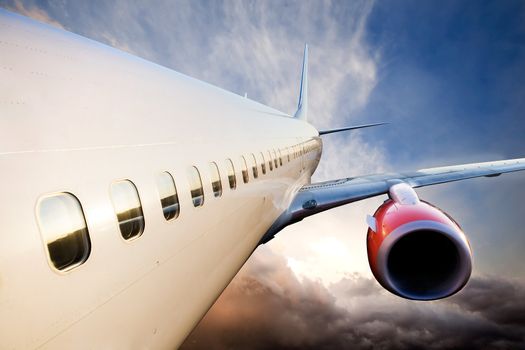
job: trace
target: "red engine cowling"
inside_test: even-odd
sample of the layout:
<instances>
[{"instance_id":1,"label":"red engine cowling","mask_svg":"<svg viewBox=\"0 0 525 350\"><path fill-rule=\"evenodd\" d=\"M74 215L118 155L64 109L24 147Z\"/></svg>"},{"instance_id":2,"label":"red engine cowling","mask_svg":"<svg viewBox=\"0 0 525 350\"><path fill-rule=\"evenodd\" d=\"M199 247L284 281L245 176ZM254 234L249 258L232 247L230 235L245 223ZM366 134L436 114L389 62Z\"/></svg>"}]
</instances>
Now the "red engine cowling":
<instances>
[{"instance_id":1,"label":"red engine cowling","mask_svg":"<svg viewBox=\"0 0 525 350\"><path fill-rule=\"evenodd\" d=\"M456 222L438 208L418 199L412 188L405 184L396 184L389 190L391 198L378 208L373 217L369 217L369 227L367 241L369 263L374 276L383 287L395 294L405 298L417 300L432 300L447 297L461 290L468 280L472 269L472 254L467 238Z\"/></svg>"}]
</instances>

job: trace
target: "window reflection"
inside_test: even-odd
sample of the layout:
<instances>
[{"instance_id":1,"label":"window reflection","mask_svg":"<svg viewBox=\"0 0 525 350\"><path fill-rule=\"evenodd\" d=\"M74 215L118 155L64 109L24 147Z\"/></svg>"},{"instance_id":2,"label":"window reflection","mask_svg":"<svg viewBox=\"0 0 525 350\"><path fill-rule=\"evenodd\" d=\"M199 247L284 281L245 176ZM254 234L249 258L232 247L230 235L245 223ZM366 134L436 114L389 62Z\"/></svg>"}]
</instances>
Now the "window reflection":
<instances>
[{"instance_id":1,"label":"window reflection","mask_svg":"<svg viewBox=\"0 0 525 350\"><path fill-rule=\"evenodd\" d=\"M198 169L194 166L189 168L187 173L190 186L191 197L192 197L194 207L198 207L203 205L204 200L204 196L202 182Z\"/></svg>"},{"instance_id":2,"label":"window reflection","mask_svg":"<svg viewBox=\"0 0 525 350\"><path fill-rule=\"evenodd\" d=\"M166 220L171 220L179 216L179 202L177 193L175 183L173 178L169 172L163 172L157 176L156 183L157 181L157 188L159 193L163 214Z\"/></svg>"},{"instance_id":3,"label":"window reflection","mask_svg":"<svg viewBox=\"0 0 525 350\"><path fill-rule=\"evenodd\" d=\"M122 237L127 240L140 236L144 230L144 219L141 204L137 190L134 184L128 180L122 180L113 183L111 186L111 196L117 217Z\"/></svg>"},{"instance_id":4,"label":"window reflection","mask_svg":"<svg viewBox=\"0 0 525 350\"><path fill-rule=\"evenodd\" d=\"M37 206L37 215L41 233L47 246L49 257L54 267L59 270L68 270L80 265L86 261L90 253L91 245L89 235L82 208L77 198L69 193L60 193L41 198Z\"/></svg>"},{"instance_id":5,"label":"window reflection","mask_svg":"<svg viewBox=\"0 0 525 350\"><path fill-rule=\"evenodd\" d=\"M263 176L265 173L266 175L266 167L264 155L261 151L260 155L261 159L261 168Z\"/></svg>"},{"instance_id":6,"label":"window reflection","mask_svg":"<svg viewBox=\"0 0 525 350\"><path fill-rule=\"evenodd\" d=\"M252 170L253 176L254 178L258 178L258 170L257 161L255 156L252 152L251 157L252 155Z\"/></svg>"},{"instance_id":7,"label":"window reflection","mask_svg":"<svg viewBox=\"0 0 525 350\"><path fill-rule=\"evenodd\" d=\"M215 197L220 197L222 194L222 184L218 167L216 163L211 161L210 166L210 171L212 183L212 187L213 191Z\"/></svg>"},{"instance_id":8,"label":"window reflection","mask_svg":"<svg viewBox=\"0 0 525 350\"><path fill-rule=\"evenodd\" d=\"M240 159L241 160L242 172L243 181L244 183L248 183L249 179L248 174L248 168L245 157L243 156L241 156Z\"/></svg>"},{"instance_id":9,"label":"window reflection","mask_svg":"<svg viewBox=\"0 0 525 350\"><path fill-rule=\"evenodd\" d=\"M227 159L226 161L226 165L228 174L228 178L230 189L235 189L236 187L236 180L235 169L233 163L231 159Z\"/></svg>"}]
</instances>

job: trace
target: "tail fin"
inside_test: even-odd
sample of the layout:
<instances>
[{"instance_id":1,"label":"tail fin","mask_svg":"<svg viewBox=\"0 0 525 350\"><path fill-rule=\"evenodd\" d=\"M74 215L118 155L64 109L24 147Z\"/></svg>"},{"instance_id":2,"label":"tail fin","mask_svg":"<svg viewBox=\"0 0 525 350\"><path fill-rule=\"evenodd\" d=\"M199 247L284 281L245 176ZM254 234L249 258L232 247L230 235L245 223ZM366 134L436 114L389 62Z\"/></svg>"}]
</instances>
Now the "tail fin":
<instances>
[{"instance_id":1,"label":"tail fin","mask_svg":"<svg viewBox=\"0 0 525 350\"><path fill-rule=\"evenodd\" d=\"M307 77L308 69L307 71L308 65L308 46L309 45L305 44L303 61L301 81L299 99L298 104L298 108L294 115L295 118L305 121L307 121L307 109L308 105L307 94L308 81Z\"/></svg>"}]
</instances>

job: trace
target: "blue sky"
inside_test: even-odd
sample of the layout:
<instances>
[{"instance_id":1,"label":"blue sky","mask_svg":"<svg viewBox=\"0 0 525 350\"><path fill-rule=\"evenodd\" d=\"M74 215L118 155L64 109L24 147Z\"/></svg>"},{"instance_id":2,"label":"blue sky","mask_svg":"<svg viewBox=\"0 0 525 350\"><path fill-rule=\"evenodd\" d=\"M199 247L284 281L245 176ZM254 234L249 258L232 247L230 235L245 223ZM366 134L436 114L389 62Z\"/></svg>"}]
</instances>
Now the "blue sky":
<instances>
[{"instance_id":1,"label":"blue sky","mask_svg":"<svg viewBox=\"0 0 525 350\"><path fill-rule=\"evenodd\" d=\"M382 59L379 70L380 82L372 94L364 112L365 116L385 116L397 122L386 131L388 141L395 139L396 135L402 135L418 145L417 150L408 157L390 152L391 148L386 148L393 162L399 163L412 162L414 158L440 158L444 152L460 155L464 157L481 158L480 150L497 153L507 157L518 157L525 154L525 121L523 117L525 91L523 87L525 72L523 65L525 58L525 36L523 3L515 1L502 3L497 1L469 2L446 1L428 2L406 1L400 8L399 3L386 1L377 3L369 18L366 38L371 46L380 48ZM446 141L441 147L436 147L436 142L428 142L428 138ZM403 148L415 150L412 144L406 144Z\"/></svg>"},{"instance_id":2,"label":"blue sky","mask_svg":"<svg viewBox=\"0 0 525 350\"><path fill-rule=\"evenodd\" d=\"M291 114L296 108L303 44L310 43L309 118L316 127L326 128L388 120L389 126L325 137L323 159L313 180L324 180L384 171L396 171L467 162L525 157L525 3L521 1L198 1L72 1L0 0L1 6L129 52L239 94L247 92L249 97ZM406 302L381 290L371 276L366 262L364 217L374 211L384 198L373 199L318 215L282 231L276 239L256 252L186 344L189 348L204 348L211 343L218 348L334 347L375 348L457 348L465 345L484 348L525 347L525 301L525 273L524 266L525 236L522 223L525 174L514 174L488 179L484 178L418 190L419 195L450 213L467 232L474 250L474 277L463 292L447 301L427 303ZM239 311L235 322L226 325L213 310L228 306ZM275 315L253 319L234 306L238 304L268 313L275 307ZM247 281L257 282L265 292L254 296L243 293ZM322 322L310 316L319 313Z\"/></svg>"}]
</instances>

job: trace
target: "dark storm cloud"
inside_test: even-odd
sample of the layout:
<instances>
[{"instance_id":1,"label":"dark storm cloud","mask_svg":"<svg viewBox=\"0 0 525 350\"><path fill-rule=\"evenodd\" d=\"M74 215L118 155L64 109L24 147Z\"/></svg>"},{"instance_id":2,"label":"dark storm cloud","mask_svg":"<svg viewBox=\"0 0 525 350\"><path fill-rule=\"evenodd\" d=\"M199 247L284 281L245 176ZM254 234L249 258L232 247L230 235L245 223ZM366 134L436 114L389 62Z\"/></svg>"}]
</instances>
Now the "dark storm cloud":
<instances>
[{"instance_id":1,"label":"dark storm cloud","mask_svg":"<svg viewBox=\"0 0 525 350\"><path fill-rule=\"evenodd\" d=\"M384 291L370 278L354 274L327 288L317 282L306 279L300 281L287 266L285 259L260 249L226 290L207 315L182 346L183 349L275 349L328 349L341 348L364 349L490 349L525 348L525 289L522 281L516 281L490 276L474 277L463 291L449 299L433 302L416 302L403 300Z\"/></svg>"},{"instance_id":2,"label":"dark storm cloud","mask_svg":"<svg viewBox=\"0 0 525 350\"><path fill-rule=\"evenodd\" d=\"M525 327L525 293L523 284L518 282L495 277L482 277L473 279L469 284L465 293L461 293L451 299L451 303L455 303L467 311L482 315L487 319L502 326L512 326Z\"/></svg>"}]
</instances>

